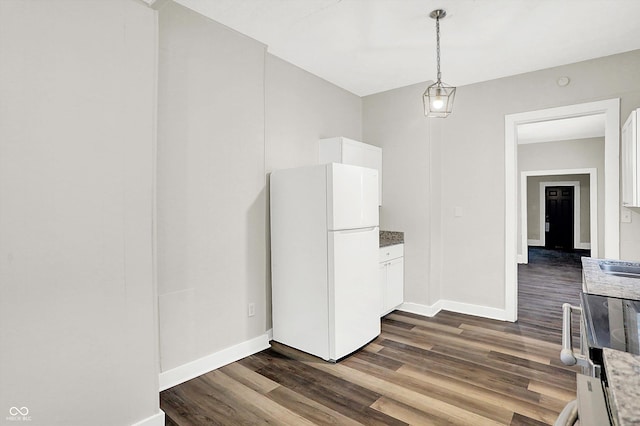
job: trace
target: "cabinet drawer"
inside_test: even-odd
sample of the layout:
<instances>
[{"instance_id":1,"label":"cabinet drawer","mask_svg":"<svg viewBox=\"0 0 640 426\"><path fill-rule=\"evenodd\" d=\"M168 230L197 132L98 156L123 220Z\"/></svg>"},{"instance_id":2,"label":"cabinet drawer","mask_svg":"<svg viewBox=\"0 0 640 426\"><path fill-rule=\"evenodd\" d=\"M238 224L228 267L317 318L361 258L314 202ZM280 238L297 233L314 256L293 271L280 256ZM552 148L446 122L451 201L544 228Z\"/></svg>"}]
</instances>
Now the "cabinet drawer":
<instances>
[{"instance_id":1,"label":"cabinet drawer","mask_svg":"<svg viewBox=\"0 0 640 426\"><path fill-rule=\"evenodd\" d=\"M395 245L383 247L379 248L380 252L379 262L382 263L399 257L403 257L404 251L404 244L395 244Z\"/></svg>"}]
</instances>

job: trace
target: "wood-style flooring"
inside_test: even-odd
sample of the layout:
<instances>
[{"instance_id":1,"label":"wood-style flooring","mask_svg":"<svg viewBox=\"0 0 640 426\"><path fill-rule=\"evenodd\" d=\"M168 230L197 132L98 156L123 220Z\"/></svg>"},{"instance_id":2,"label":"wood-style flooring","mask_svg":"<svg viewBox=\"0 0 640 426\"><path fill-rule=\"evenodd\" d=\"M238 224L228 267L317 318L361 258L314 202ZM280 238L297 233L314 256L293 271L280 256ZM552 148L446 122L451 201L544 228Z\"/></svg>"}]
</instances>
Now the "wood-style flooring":
<instances>
[{"instance_id":1,"label":"wood-style flooring","mask_svg":"<svg viewBox=\"0 0 640 426\"><path fill-rule=\"evenodd\" d=\"M161 403L168 425L407 425L551 425L566 403L575 398L575 369L563 366L559 361L562 302L578 304L581 278L579 255L531 248L529 265L519 265L519 319L517 323L503 322L443 311L432 318L396 311L383 318L381 335L363 349L335 364L328 363L275 342L271 348L162 392Z\"/></svg>"}]
</instances>

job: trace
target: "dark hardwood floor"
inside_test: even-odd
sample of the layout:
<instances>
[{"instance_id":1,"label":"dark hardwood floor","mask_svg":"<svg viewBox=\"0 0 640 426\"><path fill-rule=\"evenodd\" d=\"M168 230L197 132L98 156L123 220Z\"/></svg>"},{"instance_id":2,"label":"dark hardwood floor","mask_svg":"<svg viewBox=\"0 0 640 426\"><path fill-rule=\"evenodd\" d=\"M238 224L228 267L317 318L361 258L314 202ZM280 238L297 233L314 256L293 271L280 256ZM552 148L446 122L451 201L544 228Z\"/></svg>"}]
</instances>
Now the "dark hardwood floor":
<instances>
[{"instance_id":1,"label":"dark hardwood floor","mask_svg":"<svg viewBox=\"0 0 640 426\"><path fill-rule=\"evenodd\" d=\"M518 265L518 326L522 329L526 329L530 335L551 342L561 343L562 309L562 304L566 302L575 305L580 305L579 295L581 291L582 271L581 256L589 256L589 250L564 251L533 247L529 247L529 264ZM575 331L573 335L578 336L579 323L576 319L573 323Z\"/></svg>"},{"instance_id":2,"label":"dark hardwood floor","mask_svg":"<svg viewBox=\"0 0 640 426\"><path fill-rule=\"evenodd\" d=\"M359 425L551 425L564 405L575 397L575 369L563 366L559 360L561 336L561 306L563 302L579 303L581 275L580 254L531 249L529 265L519 265L519 320L515 324L443 311L432 318L396 311L382 319L382 334L363 349L333 365L275 342L271 348L162 392L161 407L166 412L168 425Z\"/></svg>"}]
</instances>

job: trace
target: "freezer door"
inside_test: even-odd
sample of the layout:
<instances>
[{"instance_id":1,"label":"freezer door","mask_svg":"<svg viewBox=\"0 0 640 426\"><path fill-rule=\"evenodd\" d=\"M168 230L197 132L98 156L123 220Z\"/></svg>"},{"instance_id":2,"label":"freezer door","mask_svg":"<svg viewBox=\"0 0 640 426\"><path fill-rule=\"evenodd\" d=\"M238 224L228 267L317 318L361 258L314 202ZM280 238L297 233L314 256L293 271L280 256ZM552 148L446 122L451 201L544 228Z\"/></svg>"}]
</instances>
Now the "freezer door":
<instances>
[{"instance_id":1,"label":"freezer door","mask_svg":"<svg viewBox=\"0 0 640 426\"><path fill-rule=\"evenodd\" d=\"M329 311L330 359L337 360L360 348L380 334L380 310L381 298L378 275L378 237L379 231L377 227L355 230L329 232Z\"/></svg>"},{"instance_id":2,"label":"freezer door","mask_svg":"<svg viewBox=\"0 0 640 426\"><path fill-rule=\"evenodd\" d=\"M344 230L378 226L378 171L373 169L350 165L335 163L327 165L327 224L328 230Z\"/></svg>"}]
</instances>

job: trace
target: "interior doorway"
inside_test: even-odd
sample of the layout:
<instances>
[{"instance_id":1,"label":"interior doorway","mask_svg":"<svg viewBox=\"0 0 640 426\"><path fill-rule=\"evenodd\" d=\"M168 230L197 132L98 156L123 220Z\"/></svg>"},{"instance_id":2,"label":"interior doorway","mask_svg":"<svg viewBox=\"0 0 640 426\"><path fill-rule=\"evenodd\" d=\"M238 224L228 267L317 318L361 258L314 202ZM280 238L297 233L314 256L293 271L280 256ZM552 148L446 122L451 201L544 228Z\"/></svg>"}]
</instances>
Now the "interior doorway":
<instances>
[{"instance_id":1,"label":"interior doorway","mask_svg":"<svg viewBox=\"0 0 640 426\"><path fill-rule=\"evenodd\" d=\"M580 250L583 255L598 257L600 253L599 224L601 220L599 211L602 207L602 185L598 182L598 168L586 168L582 169L568 169L524 171L520 172L520 193L521 203L520 210L521 214L518 232L520 243L517 258L517 264L529 264L529 252L531 247L546 247L545 231L546 226L545 217L546 204L540 201L545 199L545 192L547 187L556 186L572 186L574 190L574 217L573 221L574 231L574 248Z\"/></svg>"},{"instance_id":2,"label":"interior doorway","mask_svg":"<svg viewBox=\"0 0 640 426\"><path fill-rule=\"evenodd\" d=\"M604 116L605 129L604 144L604 216L603 223L604 249L602 254L608 258L619 258L619 170L620 98L612 99L514 114L505 115L505 320L516 321L518 317L518 287L517 278L519 250L518 215L518 170L517 147L518 137L517 130L519 125L600 114Z\"/></svg>"}]
</instances>

